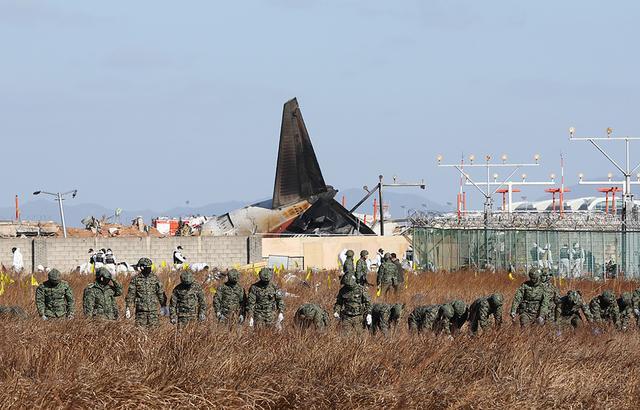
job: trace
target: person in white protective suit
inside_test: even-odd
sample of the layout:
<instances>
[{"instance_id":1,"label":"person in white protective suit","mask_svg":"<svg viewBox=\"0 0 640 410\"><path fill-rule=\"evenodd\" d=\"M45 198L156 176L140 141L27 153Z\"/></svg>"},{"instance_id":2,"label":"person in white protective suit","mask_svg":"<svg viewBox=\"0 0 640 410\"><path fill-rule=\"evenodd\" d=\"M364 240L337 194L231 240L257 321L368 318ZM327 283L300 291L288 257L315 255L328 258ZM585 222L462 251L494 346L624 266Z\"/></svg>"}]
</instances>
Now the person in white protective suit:
<instances>
[{"instance_id":1,"label":"person in white protective suit","mask_svg":"<svg viewBox=\"0 0 640 410\"><path fill-rule=\"evenodd\" d=\"M12 266L13 270L17 273L21 273L24 268L24 265L22 253L18 247L13 247L12 250L13 257Z\"/></svg>"},{"instance_id":2,"label":"person in white protective suit","mask_svg":"<svg viewBox=\"0 0 640 410\"><path fill-rule=\"evenodd\" d=\"M532 266L536 268L541 269L543 268L543 262L542 258L544 253L544 250L535 242L534 242L530 250L530 254L531 258Z\"/></svg>"},{"instance_id":3,"label":"person in white protective suit","mask_svg":"<svg viewBox=\"0 0 640 410\"><path fill-rule=\"evenodd\" d=\"M572 278L578 278L582 277L583 271L583 267L585 259L585 251L581 248L579 242L575 242L573 247L572 254L573 263L572 270Z\"/></svg>"},{"instance_id":4,"label":"person in white protective suit","mask_svg":"<svg viewBox=\"0 0 640 410\"><path fill-rule=\"evenodd\" d=\"M541 256L542 266L543 264L543 269L547 269L550 273L552 271L553 265L553 259L551 251L551 246L547 243L544 248Z\"/></svg>"},{"instance_id":5,"label":"person in white protective suit","mask_svg":"<svg viewBox=\"0 0 640 410\"><path fill-rule=\"evenodd\" d=\"M559 260L559 273L560 277L565 278L569 276L571 269L572 255L572 251L568 244L564 244L560 249Z\"/></svg>"}]
</instances>

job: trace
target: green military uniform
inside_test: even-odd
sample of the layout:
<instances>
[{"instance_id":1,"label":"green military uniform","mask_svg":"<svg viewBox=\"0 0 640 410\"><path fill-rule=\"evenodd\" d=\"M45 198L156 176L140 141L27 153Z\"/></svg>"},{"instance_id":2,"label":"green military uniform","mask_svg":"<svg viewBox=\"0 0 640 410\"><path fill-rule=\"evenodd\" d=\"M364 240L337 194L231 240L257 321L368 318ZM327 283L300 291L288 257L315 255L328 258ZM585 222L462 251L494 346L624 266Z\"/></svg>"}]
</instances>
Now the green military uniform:
<instances>
[{"instance_id":1,"label":"green military uniform","mask_svg":"<svg viewBox=\"0 0 640 410\"><path fill-rule=\"evenodd\" d=\"M536 320L542 323L547 314L549 307L549 298L548 294L540 281L541 273L539 269L534 268L529 273L529 280L522 284L516 291L511 308L511 317L514 319L517 313L520 317L520 322L521 326L526 326Z\"/></svg>"},{"instance_id":2,"label":"green military uniform","mask_svg":"<svg viewBox=\"0 0 640 410\"><path fill-rule=\"evenodd\" d=\"M467 305L461 300L456 300L451 302L441 305L435 322L434 327L439 334L441 332L447 335L451 335L457 333L462 327L469 317Z\"/></svg>"},{"instance_id":3,"label":"green military uniform","mask_svg":"<svg viewBox=\"0 0 640 410\"><path fill-rule=\"evenodd\" d=\"M583 300L580 291L570 290L566 295L558 299L555 309L555 321L558 326L566 326L570 325L576 329L582 322L581 311L587 321L591 322L593 319L589 308Z\"/></svg>"},{"instance_id":4,"label":"green military uniform","mask_svg":"<svg viewBox=\"0 0 640 410\"><path fill-rule=\"evenodd\" d=\"M354 254L353 250L347 250L346 254L346 258L343 264L343 274L354 274L355 272L354 262L353 257L354 259Z\"/></svg>"},{"instance_id":5,"label":"green military uniform","mask_svg":"<svg viewBox=\"0 0 640 410\"><path fill-rule=\"evenodd\" d=\"M560 297L560 293L557 287L550 281L551 275L549 271L545 269L542 272L541 276L541 280L549 301L549 306L546 314L544 318L546 320L555 321L555 312L556 304Z\"/></svg>"},{"instance_id":6,"label":"green military uniform","mask_svg":"<svg viewBox=\"0 0 640 410\"><path fill-rule=\"evenodd\" d=\"M380 303L372 304L371 313L372 318L371 331L374 335L380 330L385 336L388 332L390 326L396 326L401 317L404 305L400 303L392 304Z\"/></svg>"},{"instance_id":7,"label":"green military uniform","mask_svg":"<svg viewBox=\"0 0 640 410\"><path fill-rule=\"evenodd\" d=\"M121 296L123 292L123 286L114 279L113 279L109 270L104 267L100 267L96 272L96 280L85 288L83 295L83 308L84 316L88 318L98 318L112 320L118 319L118 310L115 298Z\"/></svg>"},{"instance_id":8,"label":"green military uniform","mask_svg":"<svg viewBox=\"0 0 640 410\"><path fill-rule=\"evenodd\" d=\"M408 318L408 326L411 331L415 331L420 332L424 330L432 330L439 311L441 306L442 305L423 305L415 308L411 313Z\"/></svg>"},{"instance_id":9,"label":"green military uniform","mask_svg":"<svg viewBox=\"0 0 640 410\"><path fill-rule=\"evenodd\" d=\"M185 270L180 273L181 282L173 289L169 307L170 315L170 322L174 324L178 323L183 325L196 320L203 322L206 318L207 305L203 290L200 284L194 282L193 273L187 270Z\"/></svg>"},{"instance_id":10,"label":"green military uniform","mask_svg":"<svg viewBox=\"0 0 640 410\"><path fill-rule=\"evenodd\" d=\"M357 284L354 275L343 275L341 282L342 286L338 293L334 307L334 315L340 319L342 330L362 329L364 324L363 320L366 316L370 320L371 301L366 288L361 285Z\"/></svg>"},{"instance_id":11,"label":"green military uniform","mask_svg":"<svg viewBox=\"0 0 640 410\"><path fill-rule=\"evenodd\" d=\"M27 319L28 317L25 311L21 307L17 306L0 306L0 318L6 317L10 318L21 319Z\"/></svg>"},{"instance_id":12,"label":"green military uniform","mask_svg":"<svg viewBox=\"0 0 640 410\"><path fill-rule=\"evenodd\" d=\"M74 299L72 290L68 283L60 280L61 274L57 269L52 269L48 274L48 280L39 285L35 293L35 302L38 314L42 319L46 320L52 318L72 318L74 314Z\"/></svg>"},{"instance_id":13,"label":"green military uniform","mask_svg":"<svg viewBox=\"0 0 640 410\"><path fill-rule=\"evenodd\" d=\"M237 322L242 323L244 318L244 312L246 304L246 294L243 288L238 282L240 276L238 270L232 269L227 274L227 282L219 286L213 298L213 304L214 310L219 321L228 321L231 323Z\"/></svg>"},{"instance_id":14,"label":"green military uniform","mask_svg":"<svg viewBox=\"0 0 640 410\"><path fill-rule=\"evenodd\" d=\"M386 253L383 258L383 261L378 269L377 276L377 286L381 289L381 293L385 298L390 290L397 291L398 287L398 271L396 266L391 259L390 254Z\"/></svg>"},{"instance_id":15,"label":"green military uniform","mask_svg":"<svg viewBox=\"0 0 640 410\"><path fill-rule=\"evenodd\" d=\"M369 270L368 268L367 261L368 251L362 250L360 253L360 259L357 261L355 270L356 282L363 286L368 284L368 278L367 278Z\"/></svg>"},{"instance_id":16,"label":"green military uniform","mask_svg":"<svg viewBox=\"0 0 640 410\"><path fill-rule=\"evenodd\" d=\"M267 268L262 268L259 273L259 281L250 286L247 298L247 307L246 312L249 319L249 326L257 325L258 326L266 326L279 325L283 318L285 307L282 291L275 285L271 283L272 274L271 270ZM278 322L276 322L276 311L279 311Z\"/></svg>"},{"instance_id":17,"label":"green military uniform","mask_svg":"<svg viewBox=\"0 0 640 410\"><path fill-rule=\"evenodd\" d=\"M301 328L308 328L314 326L318 331L329 326L329 317L327 311L317 304L305 303L298 308L294 316L294 323Z\"/></svg>"},{"instance_id":18,"label":"green military uniform","mask_svg":"<svg viewBox=\"0 0 640 410\"><path fill-rule=\"evenodd\" d=\"M405 270L401 262L395 255L396 254L392 254L391 257L392 257L392 261L396 267L397 273L396 278L397 276L397 283L400 285L404 283L405 277Z\"/></svg>"},{"instance_id":19,"label":"green military uniform","mask_svg":"<svg viewBox=\"0 0 640 410\"><path fill-rule=\"evenodd\" d=\"M628 329L630 326L635 325L635 317L633 301L633 296L632 292L624 292L621 296L617 301L618 306L620 313L620 327L624 330Z\"/></svg>"},{"instance_id":20,"label":"green military uniform","mask_svg":"<svg viewBox=\"0 0 640 410\"><path fill-rule=\"evenodd\" d=\"M150 259L146 258L141 258L136 266L142 271L132 278L129 284L126 299L125 298L127 319L130 315L130 309L135 307L135 322L137 326L150 327L159 326L159 315L158 311L161 307L166 313L167 298L162 285L157 276L151 271L152 263Z\"/></svg>"},{"instance_id":21,"label":"green military uniform","mask_svg":"<svg viewBox=\"0 0 640 410\"><path fill-rule=\"evenodd\" d=\"M589 306L594 322L601 323L610 322L617 327L621 327L620 312L614 293L609 290L605 290L602 294L593 298L590 302Z\"/></svg>"},{"instance_id":22,"label":"green military uniform","mask_svg":"<svg viewBox=\"0 0 640 410\"><path fill-rule=\"evenodd\" d=\"M494 293L494 294L476 299L469 307L469 319L471 331L475 334L480 327L483 330L487 329L490 325L490 317L493 316L496 327L500 327L502 323L503 307L503 296L499 293Z\"/></svg>"},{"instance_id":23,"label":"green military uniform","mask_svg":"<svg viewBox=\"0 0 640 410\"><path fill-rule=\"evenodd\" d=\"M638 288L633 292L632 296L632 300L634 313L637 319L637 323L636 323L640 328L640 288Z\"/></svg>"}]
</instances>

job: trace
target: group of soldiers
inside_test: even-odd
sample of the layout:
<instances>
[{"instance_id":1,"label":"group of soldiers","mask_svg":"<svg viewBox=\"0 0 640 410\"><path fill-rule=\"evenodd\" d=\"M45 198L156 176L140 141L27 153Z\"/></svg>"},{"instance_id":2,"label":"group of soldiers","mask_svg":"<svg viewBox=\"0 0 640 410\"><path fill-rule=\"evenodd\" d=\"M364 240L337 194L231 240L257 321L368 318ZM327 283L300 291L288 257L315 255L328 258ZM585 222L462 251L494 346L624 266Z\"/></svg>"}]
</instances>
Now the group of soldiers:
<instances>
[{"instance_id":1,"label":"group of soldiers","mask_svg":"<svg viewBox=\"0 0 640 410\"><path fill-rule=\"evenodd\" d=\"M551 322L561 326L577 327L585 321L597 323L610 323L621 330L640 325L640 288L633 292L624 292L618 299L611 290L606 290L586 304L579 291L570 290L563 297L550 280L549 270L534 268L529 273L529 279L517 288L509 314L514 322L517 317L522 326ZM180 283L174 287L169 300L160 281L152 270L152 261L141 257L136 266L139 273L130 280L125 299L125 318L135 317L136 326L153 327L160 324L159 315L169 316L170 323L182 326L194 321L206 321L208 306L202 286L194 280L192 271L180 272ZM226 282L217 287L213 299L214 315L219 322L234 325L247 323L249 327L274 327L281 330L285 313L284 292L273 283L271 269L264 268L259 271L258 279L246 292L239 282L239 272L234 269L227 272ZM399 323L407 306L400 303L371 303L367 278L366 251L362 251L360 260L353 265L353 251L348 251L341 278L341 284L333 309L333 315L343 330L348 331L367 329L374 333L381 332L385 334ZM431 331L437 334L454 335L467 323L472 334L494 325L499 328L503 320L503 296L499 292L476 299L469 305L462 300L454 300L441 304L416 306L407 317L409 330L417 332ZM116 320L120 317L115 298L123 296L123 287L105 267L96 269L96 280L84 289L82 305L84 317ZM74 317L74 298L70 286L62 280L59 270L53 269L48 273L48 279L37 288L35 297L38 314L43 320ZM294 322L298 327L324 329L330 325L330 315L321 305L306 302L298 308L294 316ZM399 290L399 268L391 254L385 254L378 269L376 284L380 296Z\"/></svg>"}]
</instances>

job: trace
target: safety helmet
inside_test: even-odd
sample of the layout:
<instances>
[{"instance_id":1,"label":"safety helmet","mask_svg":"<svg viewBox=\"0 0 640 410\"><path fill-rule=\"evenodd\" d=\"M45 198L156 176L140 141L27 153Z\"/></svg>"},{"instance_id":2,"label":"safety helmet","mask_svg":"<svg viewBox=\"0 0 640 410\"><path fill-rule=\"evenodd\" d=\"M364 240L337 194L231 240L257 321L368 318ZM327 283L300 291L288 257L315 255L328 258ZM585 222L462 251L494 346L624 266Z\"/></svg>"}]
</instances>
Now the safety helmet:
<instances>
[{"instance_id":1,"label":"safety helmet","mask_svg":"<svg viewBox=\"0 0 640 410\"><path fill-rule=\"evenodd\" d=\"M142 257L144 258L140 258L136 266L140 268L151 267L152 267L152 260L146 257Z\"/></svg>"},{"instance_id":2,"label":"safety helmet","mask_svg":"<svg viewBox=\"0 0 640 410\"><path fill-rule=\"evenodd\" d=\"M488 299L488 300L491 306L496 307L502 305L503 301L503 295L500 293L493 293Z\"/></svg>"},{"instance_id":3,"label":"safety helmet","mask_svg":"<svg viewBox=\"0 0 640 410\"><path fill-rule=\"evenodd\" d=\"M356 279L354 275L352 274L344 274L341 279L341 284L345 286L350 288L355 286L356 284Z\"/></svg>"},{"instance_id":4,"label":"safety helmet","mask_svg":"<svg viewBox=\"0 0 640 410\"><path fill-rule=\"evenodd\" d=\"M104 278L107 281L112 279L112 276L110 272L107 268L103 267L101 267L97 269L95 273L96 275L96 279Z\"/></svg>"},{"instance_id":5,"label":"safety helmet","mask_svg":"<svg viewBox=\"0 0 640 410\"><path fill-rule=\"evenodd\" d=\"M194 280L194 278L192 272L187 270L185 270L181 272L180 277L181 283L186 284L184 285L189 285L193 284Z\"/></svg>"},{"instance_id":6,"label":"safety helmet","mask_svg":"<svg viewBox=\"0 0 640 410\"><path fill-rule=\"evenodd\" d=\"M466 309L466 303L461 300L455 300L452 305L455 313L458 316L462 316L464 313Z\"/></svg>"},{"instance_id":7,"label":"safety helmet","mask_svg":"<svg viewBox=\"0 0 640 410\"><path fill-rule=\"evenodd\" d=\"M349 257L353 257L354 255L354 251L349 249L349 250L346 251L346 256Z\"/></svg>"},{"instance_id":8,"label":"safety helmet","mask_svg":"<svg viewBox=\"0 0 640 410\"><path fill-rule=\"evenodd\" d=\"M272 273L271 269L264 267L266 268L262 268L259 272L259 279L264 282L269 282L272 278Z\"/></svg>"},{"instance_id":9,"label":"safety helmet","mask_svg":"<svg viewBox=\"0 0 640 410\"><path fill-rule=\"evenodd\" d=\"M61 275L60 271L54 268L55 269L51 269L48 274L48 280L52 283L57 285L60 281L61 277Z\"/></svg>"},{"instance_id":10,"label":"safety helmet","mask_svg":"<svg viewBox=\"0 0 640 410\"><path fill-rule=\"evenodd\" d=\"M455 313L453 306L450 304L446 304L441 306L440 310L443 317L449 319L453 318Z\"/></svg>"},{"instance_id":11,"label":"safety helmet","mask_svg":"<svg viewBox=\"0 0 640 410\"><path fill-rule=\"evenodd\" d=\"M610 290L605 290L602 294L602 300L607 303L609 304L613 304L615 301L615 294Z\"/></svg>"},{"instance_id":12,"label":"safety helmet","mask_svg":"<svg viewBox=\"0 0 640 410\"><path fill-rule=\"evenodd\" d=\"M229 283L234 284L238 282L240 274L239 273L236 269L231 269L227 274L227 279Z\"/></svg>"}]
</instances>

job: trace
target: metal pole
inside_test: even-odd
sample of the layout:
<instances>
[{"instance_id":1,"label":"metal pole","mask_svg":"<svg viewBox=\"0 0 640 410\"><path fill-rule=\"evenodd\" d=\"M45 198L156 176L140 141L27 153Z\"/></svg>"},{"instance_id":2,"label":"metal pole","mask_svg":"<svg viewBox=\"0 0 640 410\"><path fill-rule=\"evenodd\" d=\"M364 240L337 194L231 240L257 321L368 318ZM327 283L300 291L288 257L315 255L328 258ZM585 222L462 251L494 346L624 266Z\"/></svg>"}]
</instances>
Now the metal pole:
<instances>
[{"instance_id":1,"label":"metal pole","mask_svg":"<svg viewBox=\"0 0 640 410\"><path fill-rule=\"evenodd\" d=\"M66 225L64 214L63 205L62 201L63 201L62 195L61 193L57 193L57 199L59 203L59 209L62 223L63 231L64 238L67 238L67 234Z\"/></svg>"},{"instance_id":2,"label":"metal pole","mask_svg":"<svg viewBox=\"0 0 640 410\"><path fill-rule=\"evenodd\" d=\"M384 236L384 231L383 198L382 188L383 184L383 176L379 174L378 194L379 192L379 205L380 227L380 236Z\"/></svg>"}]
</instances>

